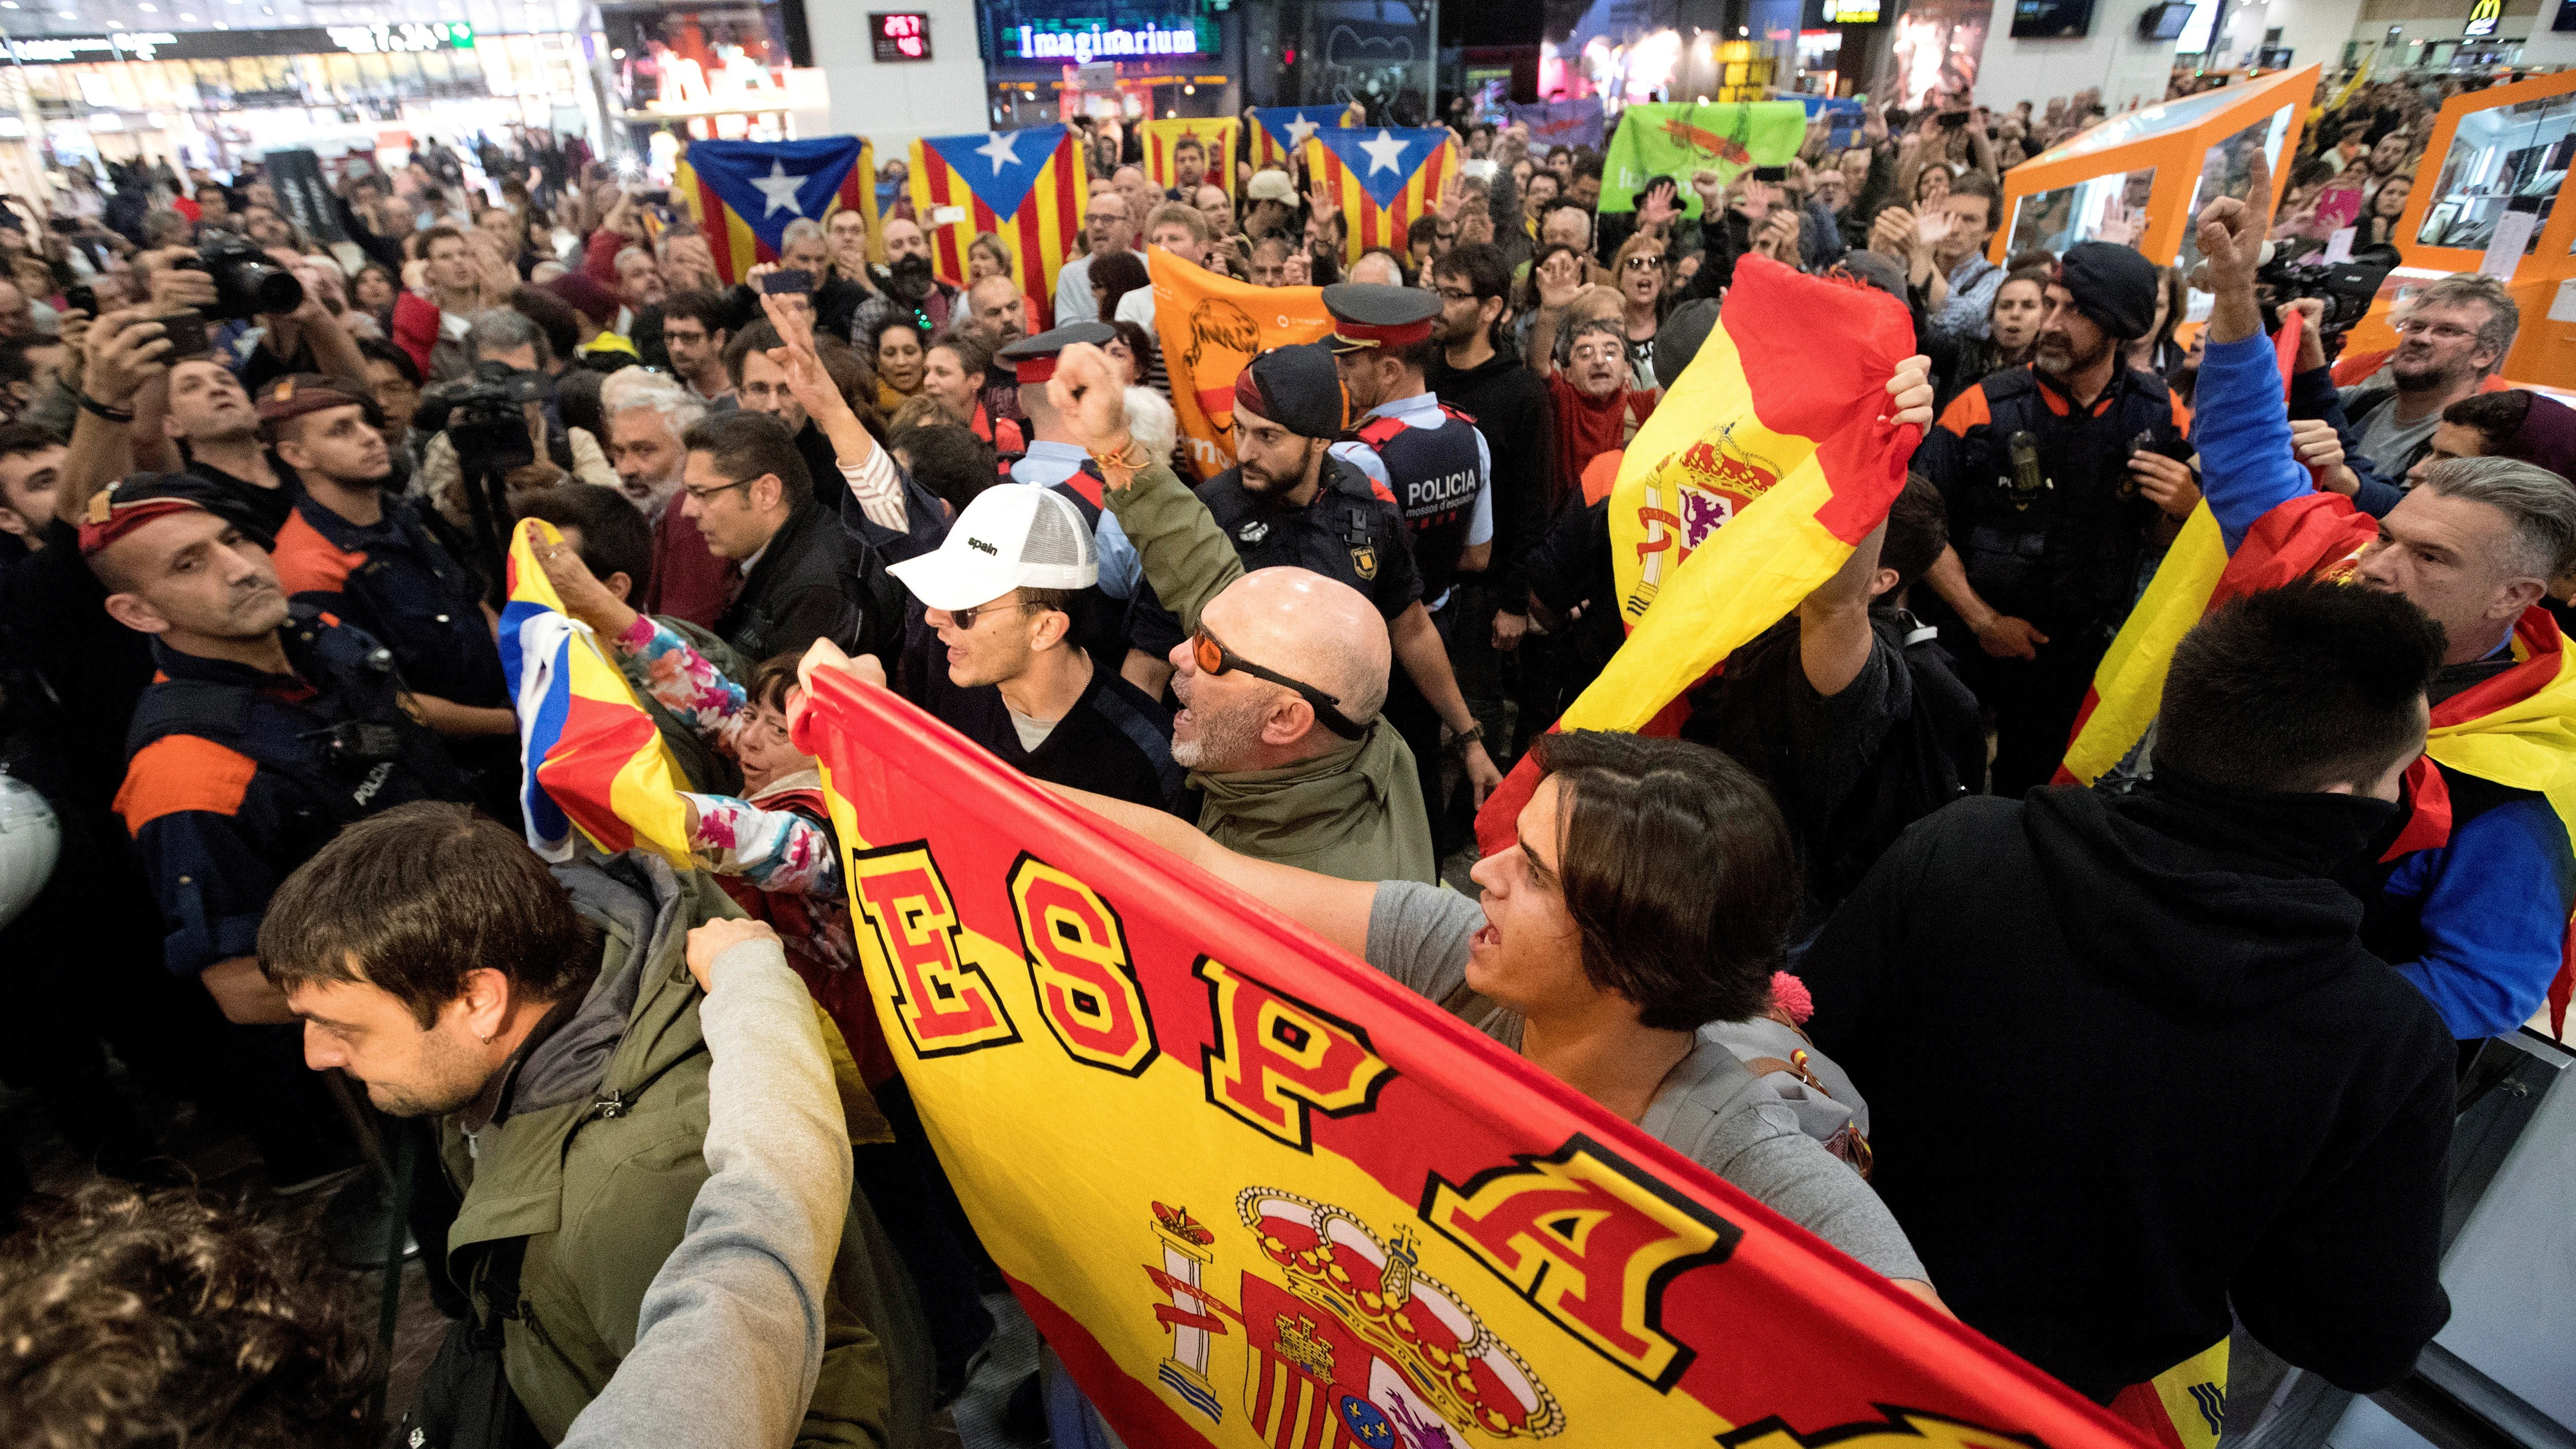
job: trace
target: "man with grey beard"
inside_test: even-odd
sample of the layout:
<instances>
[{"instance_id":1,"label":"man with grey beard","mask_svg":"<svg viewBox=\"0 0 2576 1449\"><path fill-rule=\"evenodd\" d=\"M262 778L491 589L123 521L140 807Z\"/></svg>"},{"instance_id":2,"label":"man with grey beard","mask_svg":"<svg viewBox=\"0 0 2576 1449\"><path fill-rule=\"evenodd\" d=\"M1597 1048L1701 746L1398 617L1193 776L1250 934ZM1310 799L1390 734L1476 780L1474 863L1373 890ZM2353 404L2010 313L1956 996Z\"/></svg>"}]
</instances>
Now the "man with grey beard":
<instances>
[{"instance_id":1,"label":"man with grey beard","mask_svg":"<svg viewBox=\"0 0 2576 1449\"><path fill-rule=\"evenodd\" d=\"M705 404L671 377L632 367L613 375L601 386L602 406L608 421L608 453L618 474L620 491L644 514L652 527L653 557L646 597L638 602L645 612L672 616L710 629L724 607L731 580L731 564L711 554L694 523L673 503L681 489L687 454L680 441L687 428L706 414Z\"/></svg>"}]
</instances>

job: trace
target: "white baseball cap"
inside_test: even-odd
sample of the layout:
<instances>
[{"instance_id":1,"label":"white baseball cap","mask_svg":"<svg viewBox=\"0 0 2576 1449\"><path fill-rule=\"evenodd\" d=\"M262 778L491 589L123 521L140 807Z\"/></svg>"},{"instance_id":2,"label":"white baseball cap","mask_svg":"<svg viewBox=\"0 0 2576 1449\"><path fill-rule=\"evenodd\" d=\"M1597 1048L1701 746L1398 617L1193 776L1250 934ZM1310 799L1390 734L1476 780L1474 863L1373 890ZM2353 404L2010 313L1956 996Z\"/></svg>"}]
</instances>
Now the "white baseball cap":
<instances>
[{"instance_id":1,"label":"white baseball cap","mask_svg":"<svg viewBox=\"0 0 2576 1449\"><path fill-rule=\"evenodd\" d=\"M1052 488L1003 482L982 492L958 515L938 550L889 566L889 571L927 606L948 611L979 606L1020 587L1075 591L1096 585L1099 571L1092 533L1074 504Z\"/></svg>"}]
</instances>

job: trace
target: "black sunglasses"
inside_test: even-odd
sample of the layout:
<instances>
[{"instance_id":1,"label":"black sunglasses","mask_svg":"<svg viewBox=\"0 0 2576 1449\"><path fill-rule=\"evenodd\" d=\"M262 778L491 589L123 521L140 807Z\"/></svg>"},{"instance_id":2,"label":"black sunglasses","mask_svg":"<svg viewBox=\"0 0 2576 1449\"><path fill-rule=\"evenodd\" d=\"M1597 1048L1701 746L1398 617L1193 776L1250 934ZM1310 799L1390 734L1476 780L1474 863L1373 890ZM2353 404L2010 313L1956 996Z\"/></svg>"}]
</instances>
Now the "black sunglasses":
<instances>
[{"instance_id":1,"label":"black sunglasses","mask_svg":"<svg viewBox=\"0 0 2576 1449\"><path fill-rule=\"evenodd\" d=\"M1337 699L1308 684L1250 662L1232 653L1201 626L1193 638L1193 658L1200 672L1213 675L1237 669L1259 679L1291 689L1310 704L1320 722L1341 737L1357 740L1364 734L1364 729L1341 712Z\"/></svg>"}]
</instances>

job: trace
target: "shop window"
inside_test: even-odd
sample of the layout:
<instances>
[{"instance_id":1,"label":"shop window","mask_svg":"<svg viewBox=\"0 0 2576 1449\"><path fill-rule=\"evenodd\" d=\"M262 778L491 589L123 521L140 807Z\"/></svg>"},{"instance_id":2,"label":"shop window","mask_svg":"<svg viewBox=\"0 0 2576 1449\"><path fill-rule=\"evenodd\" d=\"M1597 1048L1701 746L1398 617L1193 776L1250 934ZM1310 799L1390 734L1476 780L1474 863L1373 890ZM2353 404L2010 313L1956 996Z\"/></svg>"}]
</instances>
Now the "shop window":
<instances>
[{"instance_id":1,"label":"shop window","mask_svg":"<svg viewBox=\"0 0 2576 1449\"><path fill-rule=\"evenodd\" d=\"M2512 210L2536 213L2524 251L2528 255L2552 210L2576 145L2576 93L2468 113L2460 119L2416 240L2421 245L2483 250L2494 236L2498 220Z\"/></svg>"},{"instance_id":2,"label":"shop window","mask_svg":"<svg viewBox=\"0 0 2576 1449\"><path fill-rule=\"evenodd\" d=\"M2185 215L2196 218L2206 203L2222 195L2244 200L2251 198L2254 160L2259 156L2267 162L2269 175L2278 176L2290 112L2285 106L2271 116L2219 141L2207 152ZM2197 247L2197 227L2186 226L2176 262L2187 276L2203 259ZM2269 210L2270 196L2253 201L2258 209Z\"/></svg>"},{"instance_id":3,"label":"shop window","mask_svg":"<svg viewBox=\"0 0 2576 1449\"><path fill-rule=\"evenodd\" d=\"M2006 257L2035 247L2061 254L2076 243L2101 237L2105 221L2130 221L2143 212L2154 185L2155 167L2085 179L2076 184L2019 198L2011 224Z\"/></svg>"}]
</instances>

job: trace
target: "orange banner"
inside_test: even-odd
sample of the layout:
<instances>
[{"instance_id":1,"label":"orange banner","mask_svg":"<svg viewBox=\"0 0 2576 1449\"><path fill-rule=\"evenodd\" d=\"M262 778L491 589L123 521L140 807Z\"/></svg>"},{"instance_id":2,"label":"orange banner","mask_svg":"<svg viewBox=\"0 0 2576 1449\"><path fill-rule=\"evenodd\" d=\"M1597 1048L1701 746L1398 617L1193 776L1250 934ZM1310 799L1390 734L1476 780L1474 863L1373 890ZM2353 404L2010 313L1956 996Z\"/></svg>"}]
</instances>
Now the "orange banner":
<instances>
[{"instance_id":1,"label":"orange banner","mask_svg":"<svg viewBox=\"0 0 2576 1449\"><path fill-rule=\"evenodd\" d=\"M1201 477L1211 477L1234 465L1233 386L1243 367L1257 354L1275 347L1319 340L1332 330L1318 287L1265 288L1210 273L1156 247L1147 256L1154 293L1158 339L1171 381L1172 400L1192 462Z\"/></svg>"}]
</instances>

